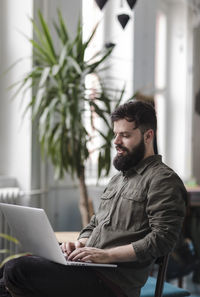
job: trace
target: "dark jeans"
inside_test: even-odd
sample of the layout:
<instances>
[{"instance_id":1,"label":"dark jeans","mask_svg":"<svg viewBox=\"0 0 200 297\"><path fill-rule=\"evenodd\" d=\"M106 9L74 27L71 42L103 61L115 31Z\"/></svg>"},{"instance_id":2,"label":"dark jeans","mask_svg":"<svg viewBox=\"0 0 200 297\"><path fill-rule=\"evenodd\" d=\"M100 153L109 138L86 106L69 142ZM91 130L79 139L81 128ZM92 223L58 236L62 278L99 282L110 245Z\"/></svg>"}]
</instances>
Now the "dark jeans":
<instances>
[{"instance_id":1,"label":"dark jeans","mask_svg":"<svg viewBox=\"0 0 200 297\"><path fill-rule=\"evenodd\" d=\"M72 266L67 266L51 262L43 258L32 256L26 256L7 262L4 268L3 277L0 281L0 297L6 297L10 296L17 297L88 297L116 297L112 290L106 285L96 273L94 267ZM11 295L6 291L5 286L10 290Z\"/></svg>"}]
</instances>

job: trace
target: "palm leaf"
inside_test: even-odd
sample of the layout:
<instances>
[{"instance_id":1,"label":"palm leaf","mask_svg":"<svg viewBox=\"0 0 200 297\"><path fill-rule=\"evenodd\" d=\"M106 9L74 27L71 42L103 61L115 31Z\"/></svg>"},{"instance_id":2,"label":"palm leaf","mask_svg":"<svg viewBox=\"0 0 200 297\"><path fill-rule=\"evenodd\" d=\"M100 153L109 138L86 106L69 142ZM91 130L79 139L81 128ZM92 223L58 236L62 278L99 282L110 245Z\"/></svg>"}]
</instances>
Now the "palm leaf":
<instances>
[{"instance_id":1,"label":"palm leaf","mask_svg":"<svg viewBox=\"0 0 200 297\"><path fill-rule=\"evenodd\" d=\"M15 238L9 235L2 233L0 233L0 237L1 237L9 241L11 241L15 243L15 244L19 244L19 241Z\"/></svg>"},{"instance_id":2,"label":"palm leaf","mask_svg":"<svg viewBox=\"0 0 200 297\"><path fill-rule=\"evenodd\" d=\"M69 38L66 26L65 24L60 10L58 8L58 13L59 23L60 27L56 26L60 29L59 30L61 33L60 38L62 35L62 38L61 38L63 42L63 44L67 44L66 43L69 39Z\"/></svg>"},{"instance_id":3,"label":"palm leaf","mask_svg":"<svg viewBox=\"0 0 200 297\"><path fill-rule=\"evenodd\" d=\"M91 34L88 40L86 40L88 41L84 43L84 45L85 49L89 47L88 46L94 37L96 33L97 29L99 25L99 23L97 23L94 28L94 29Z\"/></svg>"},{"instance_id":4,"label":"palm leaf","mask_svg":"<svg viewBox=\"0 0 200 297\"><path fill-rule=\"evenodd\" d=\"M48 63L50 64L54 63L54 61L48 51L45 51L47 50L35 41L31 39L29 40L30 42L33 46L39 53L41 56L42 57L43 57L44 64Z\"/></svg>"},{"instance_id":5,"label":"palm leaf","mask_svg":"<svg viewBox=\"0 0 200 297\"><path fill-rule=\"evenodd\" d=\"M108 49L104 55L103 55L101 59L96 62L94 62L94 63L90 65L90 69L91 73L95 71L97 67L101 64L109 57L113 50L113 48L109 48L111 49Z\"/></svg>"},{"instance_id":6,"label":"palm leaf","mask_svg":"<svg viewBox=\"0 0 200 297\"><path fill-rule=\"evenodd\" d=\"M0 254L10 253L10 250L6 249L0 249Z\"/></svg>"},{"instance_id":7,"label":"palm leaf","mask_svg":"<svg viewBox=\"0 0 200 297\"><path fill-rule=\"evenodd\" d=\"M24 256L30 255L30 253L26 254L28 253L21 253L17 254L11 255L5 258L0 264L0 268L2 268L5 264L6 263L11 260L14 259Z\"/></svg>"},{"instance_id":8,"label":"palm leaf","mask_svg":"<svg viewBox=\"0 0 200 297\"><path fill-rule=\"evenodd\" d=\"M52 57L54 60L55 63L56 61L56 55L53 44L49 29L46 22L45 21L40 11L38 13L40 21L44 34L44 36L46 40L48 46Z\"/></svg>"}]
</instances>

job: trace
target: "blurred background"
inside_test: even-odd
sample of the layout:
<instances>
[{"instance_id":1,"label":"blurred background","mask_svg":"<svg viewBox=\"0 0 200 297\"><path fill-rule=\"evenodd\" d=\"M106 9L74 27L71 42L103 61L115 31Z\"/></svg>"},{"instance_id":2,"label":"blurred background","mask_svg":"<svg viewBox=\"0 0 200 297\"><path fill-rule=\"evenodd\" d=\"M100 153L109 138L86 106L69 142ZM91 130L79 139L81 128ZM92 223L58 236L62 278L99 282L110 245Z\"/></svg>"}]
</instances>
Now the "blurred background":
<instances>
[{"instance_id":1,"label":"blurred background","mask_svg":"<svg viewBox=\"0 0 200 297\"><path fill-rule=\"evenodd\" d=\"M16 94L11 86L21 80L34 66L33 45L28 41L36 38L31 20L38 24L38 9L42 13L50 29L55 49L59 48L59 41L52 24L58 18L57 9L61 11L71 39L75 38L77 30L78 20L81 20L83 42L87 40L96 24L99 23L97 31L85 53L85 61L106 46L108 48L115 46L105 65L104 78L112 79L110 86L113 90L125 87L125 91L122 103L138 92L142 97L153 101L156 109L158 121L157 141L158 153L162 155L164 162L175 170L183 180L187 188L189 201L188 214L185 226L186 236L190 236L193 253L195 248L195 260L200 258L199 239L200 229L199 225L200 209L200 132L200 0L75 0L71 1L61 0L0 0L0 202L12 203L44 208L55 231L79 231L82 226L81 216L78 205L80 197L78 178L72 179L69 174L65 174L63 179L56 179L54 169L51 162L45 155L42 159L38 138L38 129L36 123L32 123L32 113L30 109L23 115L25 109L35 91L29 86L24 97L22 90ZM98 208L101 194L110 178L116 172L112 167L108 176L98 179L98 152L90 154L85 166L85 179L90 200L94 210ZM191 282L191 275L187 278L185 286L195 295L199 295L200 289L200 268ZM1 213L0 213L0 233L11 233ZM95 89L97 82L95 76L88 76L86 80L86 85ZM85 113L85 128L92 133L91 128L90 117ZM92 142L88 145L91 153L94 149L96 143ZM185 275L195 269L186 267ZM95 119L100 127L102 123ZM112 158L115 153L112 148Z\"/></svg>"},{"instance_id":2,"label":"blurred background","mask_svg":"<svg viewBox=\"0 0 200 297\"><path fill-rule=\"evenodd\" d=\"M125 95L127 99L137 91L154 99L158 118L158 151L163 157L164 162L175 170L187 185L197 187L200 182L200 168L199 164L200 154L200 54L200 3L196 0L138 0L132 10L127 0L107 0L101 10L97 4L96 0L75 0L71 1L59 0L0 0L0 69L1 73L0 82L0 175L1 199L6 202L6 198L19 199L22 204L45 208L55 231L67 231L81 230L81 220L78 207L79 193L77 181L71 179L67 174L63 180L56 180L51 162L46 159L42 160L37 138L37 130L32 123L30 111L23 117L23 108L27 102L27 96L31 96L31 88L22 101L20 92L12 99L13 90L9 91L8 88L26 74L32 68L32 47L26 37L34 39L31 18L37 22L38 8L42 13L50 27L57 16L57 7L61 11L71 37L75 34L79 17L82 19L83 33L83 39L87 39L97 22L100 22L95 36L88 50L87 54L95 53L106 44L113 43L115 47L109 59L109 67L106 75L113 77L113 87L126 85L126 91ZM96 210L98 206L100 196L109 178L114 172L113 168L109 176L101 179L97 182L97 158L94 154L90 156L86 168L86 180L90 197ZM127 15L128 21L124 28L119 20L119 15ZM19 59L23 59L7 72L8 68Z\"/></svg>"}]
</instances>

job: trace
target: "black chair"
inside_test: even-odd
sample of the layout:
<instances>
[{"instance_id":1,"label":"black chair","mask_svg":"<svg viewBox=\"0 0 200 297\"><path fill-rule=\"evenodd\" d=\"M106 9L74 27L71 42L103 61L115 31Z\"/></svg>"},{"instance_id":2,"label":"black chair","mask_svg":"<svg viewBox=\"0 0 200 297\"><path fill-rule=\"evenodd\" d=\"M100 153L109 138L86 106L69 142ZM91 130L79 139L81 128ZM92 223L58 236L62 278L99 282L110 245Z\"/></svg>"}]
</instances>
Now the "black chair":
<instances>
[{"instance_id":1,"label":"black chair","mask_svg":"<svg viewBox=\"0 0 200 297\"><path fill-rule=\"evenodd\" d=\"M155 292L154 296L157 297L162 297L164 284L165 280L166 272L169 258L169 254L168 254L165 256L161 257L156 260L156 264L160 265L159 266L157 278Z\"/></svg>"},{"instance_id":2,"label":"black chair","mask_svg":"<svg viewBox=\"0 0 200 297\"><path fill-rule=\"evenodd\" d=\"M169 281L176 279L178 280L178 285L181 289L182 288L183 284L183 278L192 272L196 271L195 270L200 268L200 261L197 256L192 242L190 238L184 238L181 245L177 246L171 254L171 257L170 255L166 274L166 280Z\"/></svg>"},{"instance_id":3,"label":"black chair","mask_svg":"<svg viewBox=\"0 0 200 297\"><path fill-rule=\"evenodd\" d=\"M175 286L165 282L165 279L168 262L169 258L169 253L168 255L161 257L156 260L156 264L160 265L159 266L157 277L157 278L153 277L149 277L146 283L142 289L141 288L141 293L140 297L175 297L173 296L180 297L189 296L190 294L187 290L183 289L181 289Z\"/></svg>"}]
</instances>

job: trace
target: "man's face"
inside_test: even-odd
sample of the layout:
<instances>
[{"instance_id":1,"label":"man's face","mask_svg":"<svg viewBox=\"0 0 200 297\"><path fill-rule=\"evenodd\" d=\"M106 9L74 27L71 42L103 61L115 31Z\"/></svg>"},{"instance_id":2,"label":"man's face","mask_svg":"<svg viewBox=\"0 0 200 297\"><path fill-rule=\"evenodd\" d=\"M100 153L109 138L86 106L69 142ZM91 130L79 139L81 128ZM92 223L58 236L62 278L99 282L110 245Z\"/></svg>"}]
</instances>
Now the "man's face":
<instances>
[{"instance_id":1,"label":"man's face","mask_svg":"<svg viewBox=\"0 0 200 297\"><path fill-rule=\"evenodd\" d=\"M125 119L122 119L115 122L114 123L114 131L115 137L114 142L117 152L117 154L114 159L113 163L116 169L120 171L126 171L137 164L138 163L144 158L145 154L145 149L144 138L139 128L136 128L134 122L129 122Z\"/></svg>"}]
</instances>

